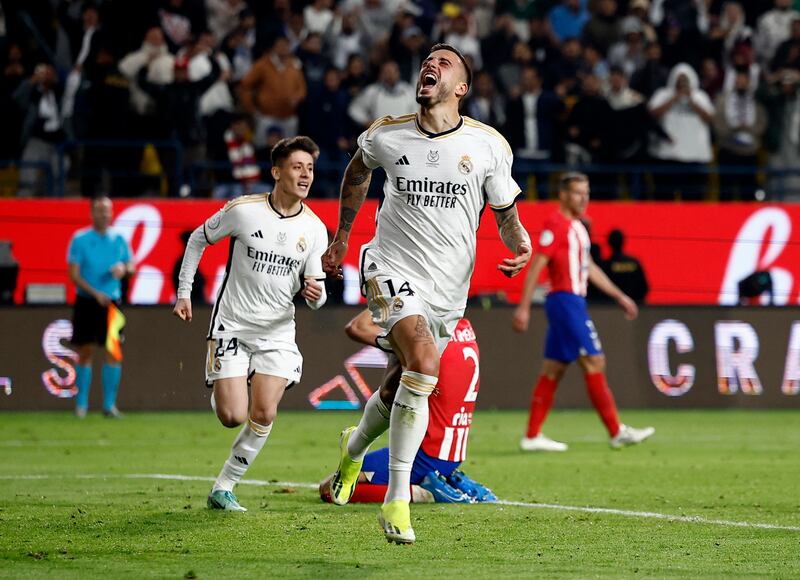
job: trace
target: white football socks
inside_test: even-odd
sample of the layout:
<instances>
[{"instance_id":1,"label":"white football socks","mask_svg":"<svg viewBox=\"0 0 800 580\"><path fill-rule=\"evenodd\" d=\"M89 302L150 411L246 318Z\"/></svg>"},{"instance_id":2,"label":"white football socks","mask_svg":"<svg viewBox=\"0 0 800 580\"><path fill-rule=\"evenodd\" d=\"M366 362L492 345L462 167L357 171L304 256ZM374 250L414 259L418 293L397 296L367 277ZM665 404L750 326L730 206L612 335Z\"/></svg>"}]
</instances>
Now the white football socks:
<instances>
[{"instance_id":1,"label":"white football socks","mask_svg":"<svg viewBox=\"0 0 800 580\"><path fill-rule=\"evenodd\" d=\"M361 461L372 443L390 427L390 412L381 399L379 391L375 391L365 405L364 412L356 429L351 435L348 441L348 454L353 461Z\"/></svg>"},{"instance_id":2,"label":"white football socks","mask_svg":"<svg viewBox=\"0 0 800 580\"><path fill-rule=\"evenodd\" d=\"M231 452L212 488L212 492L219 490L232 491L235 485L240 481L263 447L272 428L272 424L265 426L259 424L249 419L247 424L243 427L232 446Z\"/></svg>"},{"instance_id":3,"label":"white football socks","mask_svg":"<svg viewBox=\"0 0 800 580\"><path fill-rule=\"evenodd\" d=\"M428 397L433 391L437 382L437 377L405 370L402 375L392 408L389 432L389 480L385 503L397 500L410 501L410 478L414 460L423 440L428 424L429 415Z\"/></svg>"}]
</instances>

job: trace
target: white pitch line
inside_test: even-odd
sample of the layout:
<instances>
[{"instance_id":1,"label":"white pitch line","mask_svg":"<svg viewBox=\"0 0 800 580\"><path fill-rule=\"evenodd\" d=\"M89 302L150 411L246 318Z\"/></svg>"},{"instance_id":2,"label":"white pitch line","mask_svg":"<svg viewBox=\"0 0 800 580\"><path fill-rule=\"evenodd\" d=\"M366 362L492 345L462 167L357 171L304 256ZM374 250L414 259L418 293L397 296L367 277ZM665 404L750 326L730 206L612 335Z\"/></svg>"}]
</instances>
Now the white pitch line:
<instances>
[{"instance_id":1,"label":"white pitch line","mask_svg":"<svg viewBox=\"0 0 800 580\"><path fill-rule=\"evenodd\" d=\"M641 511L607 508L558 504L524 502L500 500L495 505L527 508L546 509L587 513L615 515L619 516L661 520L706 525L777 530L800 532L800 526L795 526L775 524L706 518L701 516L687 516ZM149 479L179 481L195 481L212 482L216 479L212 477L154 473L156 474L88 474L71 476L79 479L108 479L113 478L136 479ZM319 484L304 482L286 482L248 479L241 481L240 485L284 487L293 487L311 489L317 489ZM62 479L70 476L41 474L43 475L0 475L0 480L33 480Z\"/></svg>"}]
</instances>

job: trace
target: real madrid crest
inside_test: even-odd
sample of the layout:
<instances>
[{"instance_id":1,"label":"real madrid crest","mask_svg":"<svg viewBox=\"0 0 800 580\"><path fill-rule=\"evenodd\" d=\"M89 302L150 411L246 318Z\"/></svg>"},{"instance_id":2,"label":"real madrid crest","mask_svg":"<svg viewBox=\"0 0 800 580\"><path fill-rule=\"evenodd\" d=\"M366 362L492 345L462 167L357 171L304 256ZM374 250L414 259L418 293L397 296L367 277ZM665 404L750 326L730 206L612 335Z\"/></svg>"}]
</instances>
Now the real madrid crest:
<instances>
[{"instance_id":1,"label":"real madrid crest","mask_svg":"<svg viewBox=\"0 0 800 580\"><path fill-rule=\"evenodd\" d=\"M460 160L458 164L458 169L462 174L467 175L473 171L473 165L471 159L468 155L463 155Z\"/></svg>"},{"instance_id":2,"label":"real madrid crest","mask_svg":"<svg viewBox=\"0 0 800 580\"><path fill-rule=\"evenodd\" d=\"M222 363L220 359L216 357L213 364L213 368L215 372L219 372L220 371L222 367Z\"/></svg>"},{"instance_id":3,"label":"real madrid crest","mask_svg":"<svg viewBox=\"0 0 800 580\"><path fill-rule=\"evenodd\" d=\"M404 304L403 300L398 296L394 296L393 301L392 308L394 312L398 312L403 309Z\"/></svg>"},{"instance_id":4,"label":"real madrid crest","mask_svg":"<svg viewBox=\"0 0 800 580\"><path fill-rule=\"evenodd\" d=\"M304 236L301 236L298 240L296 246L297 251L301 253L305 252L307 248L307 244Z\"/></svg>"}]
</instances>

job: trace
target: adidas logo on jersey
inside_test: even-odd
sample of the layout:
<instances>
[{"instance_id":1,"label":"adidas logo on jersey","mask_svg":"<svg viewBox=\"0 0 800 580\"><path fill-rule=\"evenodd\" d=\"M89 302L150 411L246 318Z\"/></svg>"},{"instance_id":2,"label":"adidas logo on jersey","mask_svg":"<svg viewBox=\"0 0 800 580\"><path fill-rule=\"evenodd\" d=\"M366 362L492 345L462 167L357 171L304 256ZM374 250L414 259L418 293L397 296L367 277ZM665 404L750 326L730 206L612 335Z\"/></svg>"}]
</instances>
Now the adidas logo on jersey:
<instances>
[{"instance_id":1,"label":"adidas logo on jersey","mask_svg":"<svg viewBox=\"0 0 800 580\"><path fill-rule=\"evenodd\" d=\"M404 155L396 161L395 165L403 165L407 166L411 164L410 163L405 155Z\"/></svg>"},{"instance_id":2,"label":"adidas logo on jersey","mask_svg":"<svg viewBox=\"0 0 800 580\"><path fill-rule=\"evenodd\" d=\"M245 457L241 456L234 456L235 459L239 462L246 466L249 466L248 460Z\"/></svg>"},{"instance_id":3,"label":"adidas logo on jersey","mask_svg":"<svg viewBox=\"0 0 800 580\"><path fill-rule=\"evenodd\" d=\"M252 236L250 237L254 237L263 239L264 237L261 231L262 230L258 230L250 235Z\"/></svg>"}]
</instances>

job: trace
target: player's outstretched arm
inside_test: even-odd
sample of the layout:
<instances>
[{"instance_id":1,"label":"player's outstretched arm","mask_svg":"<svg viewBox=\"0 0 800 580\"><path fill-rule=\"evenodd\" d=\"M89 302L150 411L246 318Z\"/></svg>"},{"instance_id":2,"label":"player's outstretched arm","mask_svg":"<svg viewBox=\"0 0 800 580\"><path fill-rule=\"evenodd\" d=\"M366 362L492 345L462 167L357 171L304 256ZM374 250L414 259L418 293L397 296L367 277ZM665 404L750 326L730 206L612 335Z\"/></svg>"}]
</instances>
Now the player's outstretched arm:
<instances>
[{"instance_id":1,"label":"player's outstretched arm","mask_svg":"<svg viewBox=\"0 0 800 580\"><path fill-rule=\"evenodd\" d=\"M615 285L595 262L590 260L588 278L590 282L603 292L616 301L623 310L627 319L632 320L638 316L638 308L634 301L623 292L619 287Z\"/></svg>"},{"instance_id":2,"label":"player's outstretched arm","mask_svg":"<svg viewBox=\"0 0 800 580\"><path fill-rule=\"evenodd\" d=\"M530 312L530 307L535 287L537 283L542 270L547 263L548 259L546 255L540 253L534 257L524 283L522 295L519 304L515 310L512 317L512 327L515 332L526 332L529 326Z\"/></svg>"},{"instance_id":3,"label":"player's outstretched arm","mask_svg":"<svg viewBox=\"0 0 800 580\"><path fill-rule=\"evenodd\" d=\"M187 243L179 275L179 284L177 290L177 300L172 314L187 322L191 322L192 318L192 310L190 298L195 274L197 270L205 248L208 244L202 225L193 231Z\"/></svg>"},{"instance_id":4,"label":"player's outstretched arm","mask_svg":"<svg viewBox=\"0 0 800 580\"><path fill-rule=\"evenodd\" d=\"M323 256L322 262L324 271L329 275L338 279L342 279L341 264L347 252L348 243L354 221L367 195L371 178L371 170L365 165L360 148L358 149L346 168L341 187L339 225L331 244Z\"/></svg>"},{"instance_id":5,"label":"player's outstretched arm","mask_svg":"<svg viewBox=\"0 0 800 580\"><path fill-rule=\"evenodd\" d=\"M508 277L514 277L522 271L530 259L532 253L530 238L519 219L517 208L514 206L507 210L495 212L495 216L500 236L507 248L515 254L513 258L506 258L496 267Z\"/></svg>"}]
</instances>

